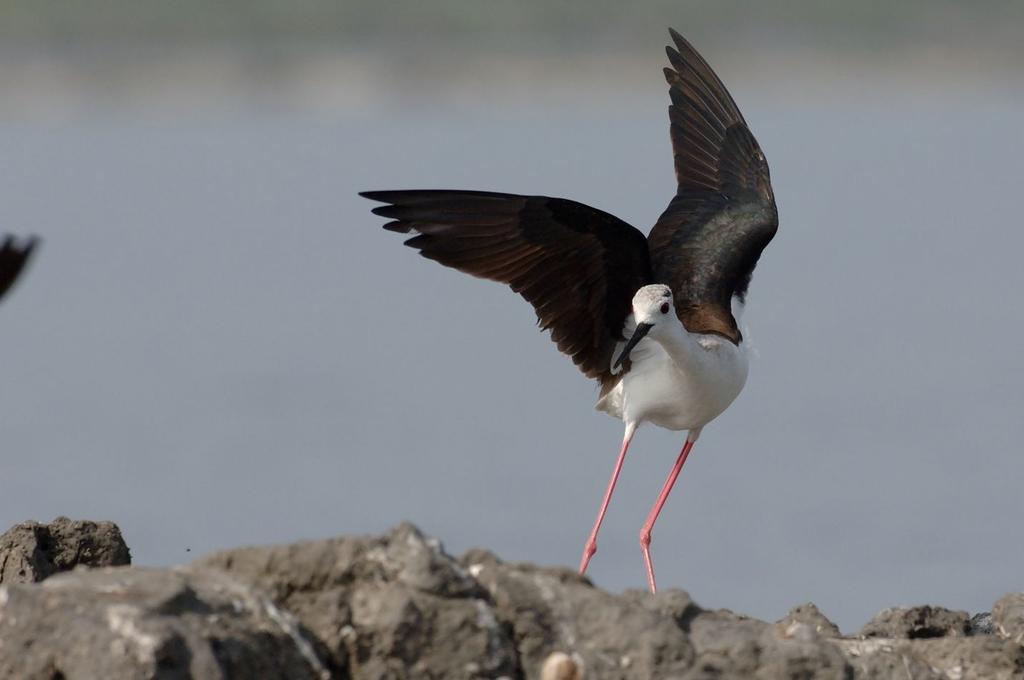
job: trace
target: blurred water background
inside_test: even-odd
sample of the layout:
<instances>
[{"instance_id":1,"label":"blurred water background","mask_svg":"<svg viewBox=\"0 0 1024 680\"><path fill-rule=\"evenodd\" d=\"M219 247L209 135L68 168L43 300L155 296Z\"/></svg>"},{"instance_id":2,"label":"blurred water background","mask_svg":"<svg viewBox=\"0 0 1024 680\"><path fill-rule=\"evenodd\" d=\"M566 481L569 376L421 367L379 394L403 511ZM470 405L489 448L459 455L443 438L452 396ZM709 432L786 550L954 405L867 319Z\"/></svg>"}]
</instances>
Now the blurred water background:
<instances>
[{"instance_id":1,"label":"blurred water background","mask_svg":"<svg viewBox=\"0 0 1024 680\"><path fill-rule=\"evenodd\" d=\"M481 544L509 559L575 565L615 457L622 425L591 410L596 391L535 327L531 307L500 286L471 279L413 255L355 192L388 188L469 188L562 196L602 208L647 231L674 192L662 70L669 24L692 40L727 83L769 158L783 226L757 268L745 321L756 350L746 391L726 414L706 428L655 531L653 551L661 585L685 587L701 603L771 619L810 599L849 633L884 606L928 602L977 612L1022 584L1022 362L1017 339L1024 327L1020 186L1024 173L1024 3L1004 1L960 2L540 2L253 0L60 3L0 2L0 231L42 234L46 243L26 279L0 309L0 525L64 515L118 521L139 565L175 564L216 548L381 530L412 519L456 552ZM682 442L682 435L646 428L635 441L590 569L596 583L615 590L644 584L636 533Z\"/></svg>"}]
</instances>

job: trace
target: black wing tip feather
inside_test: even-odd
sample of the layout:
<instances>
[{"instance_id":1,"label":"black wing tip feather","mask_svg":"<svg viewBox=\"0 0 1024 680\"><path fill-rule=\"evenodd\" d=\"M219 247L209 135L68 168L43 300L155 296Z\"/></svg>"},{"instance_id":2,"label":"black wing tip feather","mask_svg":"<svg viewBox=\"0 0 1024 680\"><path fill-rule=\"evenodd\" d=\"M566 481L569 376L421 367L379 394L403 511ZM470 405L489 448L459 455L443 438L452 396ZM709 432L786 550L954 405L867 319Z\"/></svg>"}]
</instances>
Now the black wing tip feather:
<instances>
[{"instance_id":1,"label":"black wing tip feather","mask_svg":"<svg viewBox=\"0 0 1024 680\"><path fill-rule=\"evenodd\" d=\"M668 30L674 44L665 46L666 54L672 64L688 62L695 57L699 63L707 64L690 42L685 39L682 35L670 26Z\"/></svg>"},{"instance_id":2,"label":"black wing tip feather","mask_svg":"<svg viewBox=\"0 0 1024 680\"><path fill-rule=\"evenodd\" d=\"M408 190L374 190L358 192L358 196L384 204L371 209L372 214L391 219L382 226L385 230L398 233L409 233L413 230L410 222L402 219L402 206L421 200L425 197L437 196L438 191Z\"/></svg>"},{"instance_id":3,"label":"black wing tip feather","mask_svg":"<svg viewBox=\"0 0 1024 680\"><path fill-rule=\"evenodd\" d=\"M721 108L721 112L731 119L730 123L745 123L742 114L728 89L711 66L695 47L674 29L668 28L675 45L666 46L666 54L673 68L666 70L665 74L670 86L691 87L697 83L704 91L703 96L709 96L713 101L713 105ZM708 103L701 103L699 99L693 102L697 107L706 107ZM669 75L668 71L675 69L675 75Z\"/></svg>"},{"instance_id":4,"label":"black wing tip feather","mask_svg":"<svg viewBox=\"0 0 1024 680\"><path fill-rule=\"evenodd\" d=\"M399 189L395 190L379 190L361 191L357 194L364 198L375 201L385 203L396 203L406 201L413 201L433 198L444 194L467 193L450 190Z\"/></svg>"},{"instance_id":5,"label":"black wing tip feather","mask_svg":"<svg viewBox=\"0 0 1024 680\"><path fill-rule=\"evenodd\" d=\"M691 43L672 27L667 28L675 46L666 46L666 52L671 61L674 57L685 62L696 61L698 64L711 70L706 61Z\"/></svg>"},{"instance_id":6,"label":"black wing tip feather","mask_svg":"<svg viewBox=\"0 0 1024 680\"><path fill-rule=\"evenodd\" d=\"M681 52L691 52L696 53L696 50L691 43L672 27L668 27L668 31L677 49Z\"/></svg>"},{"instance_id":7,"label":"black wing tip feather","mask_svg":"<svg viewBox=\"0 0 1024 680\"><path fill-rule=\"evenodd\" d=\"M382 203L396 204L413 200L418 196L434 194L439 193L435 191L409 190L374 190L370 191L361 191L357 194L363 198Z\"/></svg>"},{"instance_id":8,"label":"black wing tip feather","mask_svg":"<svg viewBox=\"0 0 1024 680\"><path fill-rule=\"evenodd\" d=\"M521 195L489 191L450 189L401 189L399 190L383 190L361 191L357 195L370 200L386 203L402 203L444 200L459 197L505 200L511 198L521 198Z\"/></svg>"},{"instance_id":9,"label":"black wing tip feather","mask_svg":"<svg viewBox=\"0 0 1024 680\"><path fill-rule=\"evenodd\" d=\"M358 192L359 196L379 203L396 204L409 199L415 194L428 193L412 190L374 190L370 191L364 191ZM375 211L380 208L375 208L374 213Z\"/></svg>"}]
</instances>

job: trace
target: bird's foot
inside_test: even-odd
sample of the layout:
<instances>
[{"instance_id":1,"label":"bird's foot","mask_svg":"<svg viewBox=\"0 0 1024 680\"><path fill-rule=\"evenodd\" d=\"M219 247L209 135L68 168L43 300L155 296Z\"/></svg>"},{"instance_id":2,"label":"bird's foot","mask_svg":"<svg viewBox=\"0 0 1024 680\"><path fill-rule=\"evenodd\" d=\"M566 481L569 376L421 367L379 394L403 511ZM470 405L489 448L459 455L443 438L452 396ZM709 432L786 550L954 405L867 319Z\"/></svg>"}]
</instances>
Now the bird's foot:
<instances>
[{"instance_id":1,"label":"bird's foot","mask_svg":"<svg viewBox=\"0 0 1024 680\"><path fill-rule=\"evenodd\" d=\"M646 527L641 532L640 537L640 541L647 577L649 589L652 594L656 594L657 590L653 567L653 562L650 553L651 533Z\"/></svg>"},{"instance_id":2,"label":"bird's foot","mask_svg":"<svg viewBox=\"0 0 1024 680\"><path fill-rule=\"evenodd\" d=\"M597 551L596 541L592 539L587 542L584 548L578 572L581 576L584 575L591 559Z\"/></svg>"}]
</instances>

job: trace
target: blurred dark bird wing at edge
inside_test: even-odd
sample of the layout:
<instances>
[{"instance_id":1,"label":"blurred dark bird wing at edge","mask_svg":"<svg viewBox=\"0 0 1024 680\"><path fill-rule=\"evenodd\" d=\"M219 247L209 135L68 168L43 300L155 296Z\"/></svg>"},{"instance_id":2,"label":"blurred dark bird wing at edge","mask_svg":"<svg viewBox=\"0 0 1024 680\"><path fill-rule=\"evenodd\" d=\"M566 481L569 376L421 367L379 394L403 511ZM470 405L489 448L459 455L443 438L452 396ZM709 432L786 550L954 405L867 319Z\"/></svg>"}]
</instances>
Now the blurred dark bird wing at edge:
<instances>
[{"instance_id":1,"label":"blurred dark bird wing at edge","mask_svg":"<svg viewBox=\"0 0 1024 680\"><path fill-rule=\"evenodd\" d=\"M26 238L22 244L12 235L7 235L0 244L0 301L8 293L24 270L26 265L39 243L39 239L33 236Z\"/></svg>"}]
</instances>

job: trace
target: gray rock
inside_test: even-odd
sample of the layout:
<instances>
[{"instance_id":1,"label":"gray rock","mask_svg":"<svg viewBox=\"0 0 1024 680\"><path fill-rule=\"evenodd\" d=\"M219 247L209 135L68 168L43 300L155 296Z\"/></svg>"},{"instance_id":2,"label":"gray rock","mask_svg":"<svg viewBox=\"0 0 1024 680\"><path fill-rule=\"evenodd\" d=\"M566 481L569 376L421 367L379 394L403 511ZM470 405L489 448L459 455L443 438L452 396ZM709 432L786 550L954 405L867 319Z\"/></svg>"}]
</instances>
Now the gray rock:
<instances>
[{"instance_id":1,"label":"gray rock","mask_svg":"<svg viewBox=\"0 0 1024 680\"><path fill-rule=\"evenodd\" d=\"M698 655L693 669L685 676L686 680L701 680L713 678L790 678L844 680L850 676L851 668L839 649L823 641L821 636L808 622L794 621L784 627L736 614L728 610L702 611L694 617L686 628ZM794 628L800 628L801 633L794 633Z\"/></svg>"},{"instance_id":2,"label":"gray rock","mask_svg":"<svg viewBox=\"0 0 1024 680\"><path fill-rule=\"evenodd\" d=\"M305 637L290 616L248 588L216 572L203 573L123 567L75 571L51 577L41 584L0 585L0 677L78 680L123 680L188 678L214 680L257 677L272 680L325 680L332 676L317 656L315 643Z\"/></svg>"},{"instance_id":3,"label":"gray rock","mask_svg":"<svg viewBox=\"0 0 1024 680\"><path fill-rule=\"evenodd\" d=\"M652 595L648 590L627 589L621 596L629 601L637 603L646 608L660 615L672 618L681 629L688 630L691 622L699 615L705 611L697 605L686 591L675 588L661 590Z\"/></svg>"},{"instance_id":4,"label":"gray rock","mask_svg":"<svg viewBox=\"0 0 1024 680\"><path fill-rule=\"evenodd\" d=\"M1018 592L1005 595L996 602L991 613L992 625L994 632L1001 637L1009 639L1019 644L1024 644L1024 593Z\"/></svg>"},{"instance_id":5,"label":"gray rock","mask_svg":"<svg viewBox=\"0 0 1024 680\"><path fill-rule=\"evenodd\" d=\"M936 607L884 610L856 638L846 638L811 604L800 605L773 624L724 610L703 610L683 591L606 593L569 569L505 563L487 551L473 550L457 560L411 525L403 525L380 537L352 537L219 552L180 569L80 568L37 583L0 584L0 677L52 680L151 678L318 680L493 679L526 680L773 679L802 680L1024 678L1024 594L1008 595L995 604L991 618L998 635L984 634L984 619ZM4 535L7 578L31 580L76 563L94 563L118 552L97 547L116 544L98 540L100 525L61 520L47 527L27 523Z\"/></svg>"},{"instance_id":6,"label":"gray rock","mask_svg":"<svg viewBox=\"0 0 1024 680\"><path fill-rule=\"evenodd\" d=\"M0 536L0 584L39 582L56 573L70 570L79 565L98 567L130 565L130 554L118 527L110 522L73 521L65 517L59 517L49 524L28 521L16 525Z\"/></svg>"},{"instance_id":7,"label":"gray rock","mask_svg":"<svg viewBox=\"0 0 1024 680\"><path fill-rule=\"evenodd\" d=\"M806 603L792 608L785 617L776 622L775 626L779 635L785 638L793 638L804 639L821 637L836 638L840 636L839 628L822 614L813 603Z\"/></svg>"},{"instance_id":8,"label":"gray rock","mask_svg":"<svg viewBox=\"0 0 1024 680\"><path fill-rule=\"evenodd\" d=\"M872 638L857 640L840 640L834 642L853 663L857 678L910 678L914 680L935 678L969 680L1004 680L1024 678L1024 647L992 635L962 638L954 637L923 639Z\"/></svg>"},{"instance_id":9,"label":"gray rock","mask_svg":"<svg viewBox=\"0 0 1024 680\"><path fill-rule=\"evenodd\" d=\"M460 558L461 565L487 590L498 619L512 631L521 666L527 677L537 677L546 658L554 652L573 654L581 660L586 680L606 678L647 680L682 676L693 664L694 654L686 635L672 616L659 611L664 608L675 614L682 598L689 599L682 591L655 597L634 592L623 596L615 596L595 588L573 570L504 563L487 551L472 551Z\"/></svg>"},{"instance_id":10,"label":"gray rock","mask_svg":"<svg viewBox=\"0 0 1024 680\"><path fill-rule=\"evenodd\" d=\"M950 638L918 640L908 647L908 654L926 663L931 667L939 670L949 678L989 680L1018 680L1024 676L1024 648L1017 644L991 636L982 636L963 639Z\"/></svg>"},{"instance_id":11,"label":"gray rock","mask_svg":"<svg viewBox=\"0 0 1024 680\"><path fill-rule=\"evenodd\" d=\"M891 608L883 610L864 626L857 635L863 638L905 638L912 639L967 636L969 617L966 612L950 610L941 607L919 606L910 608Z\"/></svg>"},{"instance_id":12,"label":"gray rock","mask_svg":"<svg viewBox=\"0 0 1024 680\"><path fill-rule=\"evenodd\" d=\"M776 639L770 641L762 640L763 647L754 677L766 680L784 679L801 680L847 680L851 674L851 669L840 649L831 644L818 641Z\"/></svg>"},{"instance_id":13,"label":"gray rock","mask_svg":"<svg viewBox=\"0 0 1024 680\"><path fill-rule=\"evenodd\" d=\"M874 638L865 640L838 640L832 641L843 653L853 671L853 677L859 680L886 680L897 678L904 680L949 680L949 676L908 653L911 645L910 641Z\"/></svg>"},{"instance_id":14,"label":"gray rock","mask_svg":"<svg viewBox=\"0 0 1024 680\"><path fill-rule=\"evenodd\" d=\"M382 537L341 538L281 546L239 549L213 554L194 563L195 569L220 569L264 592L283 608L293 613L325 646L332 666L344 669L353 678L493 678L519 676L517 653L508 629L497 620L486 591L444 551L438 541L426 537L411 525L403 524Z\"/></svg>"},{"instance_id":15,"label":"gray rock","mask_svg":"<svg viewBox=\"0 0 1024 680\"><path fill-rule=\"evenodd\" d=\"M968 626L968 634L973 636L976 635L990 635L994 634L994 627L991 613L985 612L974 615L970 620Z\"/></svg>"},{"instance_id":16,"label":"gray rock","mask_svg":"<svg viewBox=\"0 0 1024 680\"><path fill-rule=\"evenodd\" d=\"M684 629L688 634L696 652L700 655L708 654L741 658L749 656L755 661L760 652L762 639L771 627L768 623L723 609L702 611L694 617Z\"/></svg>"}]
</instances>

